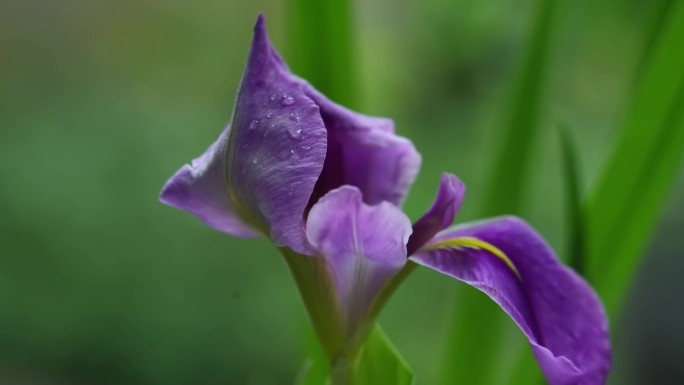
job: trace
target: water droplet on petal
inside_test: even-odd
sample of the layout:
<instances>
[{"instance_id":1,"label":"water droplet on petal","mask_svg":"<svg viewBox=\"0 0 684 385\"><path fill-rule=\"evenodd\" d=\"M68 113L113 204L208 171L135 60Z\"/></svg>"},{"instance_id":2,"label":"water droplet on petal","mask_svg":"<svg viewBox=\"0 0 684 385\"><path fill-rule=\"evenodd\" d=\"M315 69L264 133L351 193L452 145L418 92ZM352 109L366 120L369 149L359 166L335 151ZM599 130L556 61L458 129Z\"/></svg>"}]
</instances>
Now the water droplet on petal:
<instances>
[{"instance_id":1,"label":"water droplet on petal","mask_svg":"<svg viewBox=\"0 0 684 385\"><path fill-rule=\"evenodd\" d=\"M288 95L289 94L284 93L282 96L281 103L284 106L290 106L294 104L295 103L295 99L293 97Z\"/></svg>"},{"instance_id":2,"label":"water droplet on petal","mask_svg":"<svg viewBox=\"0 0 684 385\"><path fill-rule=\"evenodd\" d=\"M258 160L257 158L253 158L252 160L252 164L256 165L257 163L258 165Z\"/></svg>"},{"instance_id":3,"label":"water droplet on petal","mask_svg":"<svg viewBox=\"0 0 684 385\"><path fill-rule=\"evenodd\" d=\"M288 124L287 129L287 131L289 136L294 139L300 139L302 135L302 129L296 126L289 126Z\"/></svg>"},{"instance_id":4,"label":"water droplet on petal","mask_svg":"<svg viewBox=\"0 0 684 385\"><path fill-rule=\"evenodd\" d=\"M252 130L256 129L256 128L258 125L259 121L257 120L252 120L249 125L249 129Z\"/></svg>"},{"instance_id":5,"label":"water droplet on petal","mask_svg":"<svg viewBox=\"0 0 684 385\"><path fill-rule=\"evenodd\" d=\"M266 119L271 119L273 115L272 112L268 112L265 116Z\"/></svg>"},{"instance_id":6,"label":"water droplet on petal","mask_svg":"<svg viewBox=\"0 0 684 385\"><path fill-rule=\"evenodd\" d=\"M301 120L301 119L298 114L294 113L289 113L288 115L290 120L297 122L300 122Z\"/></svg>"},{"instance_id":7,"label":"water droplet on petal","mask_svg":"<svg viewBox=\"0 0 684 385\"><path fill-rule=\"evenodd\" d=\"M271 102L272 101L276 100L277 96L274 94L273 93L270 97Z\"/></svg>"}]
</instances>

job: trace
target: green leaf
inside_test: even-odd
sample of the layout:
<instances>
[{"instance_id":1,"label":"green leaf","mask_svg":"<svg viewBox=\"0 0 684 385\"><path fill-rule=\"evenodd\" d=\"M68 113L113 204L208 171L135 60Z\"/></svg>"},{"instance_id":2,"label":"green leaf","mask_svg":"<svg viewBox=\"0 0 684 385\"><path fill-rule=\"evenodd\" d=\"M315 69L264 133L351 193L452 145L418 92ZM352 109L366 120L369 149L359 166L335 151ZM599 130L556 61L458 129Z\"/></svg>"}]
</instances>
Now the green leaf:
<instances>
[{"instance_id":1,"label":"green leaf","mask_svg":"<svg viewBox=\"0 0 684 385\"><path fill-rule=\"evenodd\" d=\"M498 134L500 137L492 169L488 177L484 192L485 196L483 201L482 214L486 216L519 213L529 172L532 151L539 129L539 118L547 70L555 10L555 2L551 0L538 0L536 6L529 43L524 53L516 82L511 94L504 125Z\"/></svg>"},{"instance_id":2,"label":"green leaf","mask_svg":"<svg viewBox=\"0 0 684 385\"><path fill-rule=\"evenodd\" d=\"M356 93L356 74L353 9L353 2L346 0L289 0L288 5L289 55L287 59L294 72L306 79L327 96L337 102L350 108L358 107L358 99Z\"/></svg>"},{"instance_id":3,"label":"green leaf","mask_svg":"<svg viewBox=\"0 0 684 385\"><path fill-rule=\"evenodd\" d=\"M618 141L589 200L587 215L587 229L589 259L587 268L588 278L596 287L610 314L614 314L619 308L628 285L641 259L666 198L669 189L680 168L684 145L684 50L680 47L684 37L684 2L673 2L649 51L650 55L645 62Z\"/></svg>"},{"instance_id":4,"label":"green leaf","mask_svg":"<svg viewBox=\"0 0 684 385\"><path fill-rule=\"evenodd\" d=\"M561 150L563 162L563 173L565 181L565 193L567 228L566 238L568 247L565 257L568 265L581 275L584 275L584 269L586 254L584 222L582 193L575 146L571 136L570 129L565 126L559 126L559 131L561 142Z\"/></svg>"},{"instance_id":5,"label":"green leaf","mask_svg":"<svg viewBox=\"0 0 684 385\"><path fill-rule=\"evenodd\" d=\"M326 385L330 370L327 356L316 336L316 334L309 328L307 332L306 345L308 357L302 367L295 383L298 385Z\"/></svg>"},{"instance_id":6,"label":"green leaf","mask_svg":"<svg viewBox=\"0 0 684 385\"><path fill-rule=\"evenodd\" d=\"M376 385L381 384L404 385L409 385L413 384L414 377L411 370L387 338L387 337L380 327L376 325L369 336L359 361L356 367L354 375L353 385Z\"/></svg>"},{"instance_id":7,"label":"green leaf","mask_svg":"<svg viewBox=\"0 0 684 385\"><path fill-rule=\"evenodd\" d=\"M556 0L538 0L532 22L528 45L524 53L516 82L511 95L505 122L502 128L498 150L495 154L493 167L487 181L481 213L485 216L519 213L529 172L532 151L539 129L539 118L553 32L558 14ZM500 380L503 365L511 360L509 354L517 355L519 344L514 344L514 352L503 352L503 342L511 338L507 334L511 324L504 312L477 291L464 288L458 292L455 317L449 334L442 383L451 385L456 383L479 385L494 383Z\"/></svg>"}]
</instances>

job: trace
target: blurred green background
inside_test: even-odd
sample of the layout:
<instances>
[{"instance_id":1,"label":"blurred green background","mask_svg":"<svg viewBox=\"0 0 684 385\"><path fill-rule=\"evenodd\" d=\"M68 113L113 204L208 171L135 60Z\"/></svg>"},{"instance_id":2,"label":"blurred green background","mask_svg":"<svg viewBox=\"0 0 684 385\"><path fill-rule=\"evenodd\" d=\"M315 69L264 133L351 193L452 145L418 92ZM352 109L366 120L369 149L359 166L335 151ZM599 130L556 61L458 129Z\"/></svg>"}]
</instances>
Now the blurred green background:
<instances>
[{"instance_id":1,"label":"blurred green background","mask_svg":"<svg viewBox=\"0 0 684 385\"><path fill-rule=\"evenodd\" d=\"M191 2L179 0L4 0L0 8L0 385L214 384L291 384L304 357L305 314L287 269L279 254L265 241L234 239L205 227L192 216L162 205L156 200L163 183L178 167L203 151L230 118L234 95L245 63L254 20L260 10L266 14L272 39L287 59L293 49L287 7L280 1L214 0ZM424 158L423 168L405 206L415 220L432 201L441 170L455 172L470 189L459 220L475 219L503 112L530 22L532 1L425 0L358 0L354 10L357 87L355 109L395 119L398 132L412 139ZM543 94L544 109L523 208L524 216L559 250L565 250L562 164L556 122L572 126L584 187L592 185L612 146L651 33L668 1L575 1L566 6L554 42L548 85ZM684 171L680 172L620 318L612 319L616 364L610 384L676 384L684 377L684 332L682 236L684 229ZM449 316L459 310L453 303L457 282L421 270L411 277L388 304L379 321L415 371L420 384L436 384Z\"/></svg>"}]
</instances>

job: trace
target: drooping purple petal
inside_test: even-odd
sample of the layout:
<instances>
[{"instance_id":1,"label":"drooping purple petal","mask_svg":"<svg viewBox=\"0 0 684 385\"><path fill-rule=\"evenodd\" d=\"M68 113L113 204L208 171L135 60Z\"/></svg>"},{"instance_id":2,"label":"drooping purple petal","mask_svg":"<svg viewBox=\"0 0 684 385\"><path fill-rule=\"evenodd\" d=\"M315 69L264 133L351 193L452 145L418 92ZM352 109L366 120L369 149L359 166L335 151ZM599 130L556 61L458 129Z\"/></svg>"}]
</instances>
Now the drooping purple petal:
<instances>
[{"instance_id":1,"label":"drooping purple petal","mask_svg":"<svg viewBox=\"0 0 684 385\"><path fill-rule=\"evenodd\" d=\"M216 141L201 155L192 161L192 164L182 166L167 182L161 192L160 200L164 203L173 207L191 212L208 225L220 231L242 237L257 237L260 233L247 224L238 216L225 188L223 173L223 163L226 141L231 127L227 127Z\"/></svg>"},{"instance_id":2,"label":"drooping purple petal","mask_svg":"<svg viewBox=\"0 0 684 385\"><path fill-rule=\"evenodd\" d=\"M350 333L354 333L360 321L362 322L378 292L406 263L406 244L411 233L411 223L402 211L387 201L371 206L363 202L361 190L353 186L344 186L329 192L312 207L307 222L307 238L327 261L331 271Z\"/></svg>"},{"instance_id":3,"label":"drooping purple petal","mask_svg":"<svg viewBox=\"0 0 684 385\"><path fill-rule=\"evenodd\" d=\"M235 201L240 205L240 213L265 227L276 245L289 247L300 253L307 254L312 253L304 234L304 213L316 182L323 167L326 150L326 131L318 107L306 94L310 86L304 81L292 75L268 39L262 15L255 26L254 37L247 65L237 97L226 159L227 186Z\"/></svg>"},{"instance_id":4,"label":"drooping purple petal","mask_svg":"<svg viewBox=\"0 0 684 385\"><path fill-rule=\"evenodd\" d=\"M308 94L320 108L322 117L327 129L328 149L324 167L310 202L311 206L327 192L343 185L354 185L362 191L364 201L372 205L384 201L388 201L398 206L401 205L420 168L421 158L412 143L408 140L394 134L394 123L388 119L368 116L354 112L334 103L315 90L311 88Z\"/></svg>"},{"instance_id":5,"label":"drooping purple petal","mask_svg":"<svg viewBox=\"0 0 684 385\"><path fill-rule=\"evenodd\" d=\"M548 382L552 385L602 385L611 366L611 358L606 316L599 300L587 283L570 269L561 264L549 247L537 233L523 221L512 217L505 217L450 229L439 234L428 246L434 242L461 237L471 237L487 242L505 253L520 274L519 278L501 259L482 249L462 248L457 250L443 249L421 252L410 259L418 263L463 281L481 290L501 306L513 319L528 338L540 366Z\"/></svg>"},{"instance_id":6,"label":"drooping purple petal","mask_svg":"<svg viewBox=\"0 0 684 385\"><path fill-rule=\"evenodd\" d=\"M454 175L447 173L443 173L440 182L437 195L431 207L413 226L413 232L411 236L407 247L409 255L433 238L438 232L447 228L452 224L460 208L465 195L465 186L461 180Z\"/></svg>"}]
</instances>

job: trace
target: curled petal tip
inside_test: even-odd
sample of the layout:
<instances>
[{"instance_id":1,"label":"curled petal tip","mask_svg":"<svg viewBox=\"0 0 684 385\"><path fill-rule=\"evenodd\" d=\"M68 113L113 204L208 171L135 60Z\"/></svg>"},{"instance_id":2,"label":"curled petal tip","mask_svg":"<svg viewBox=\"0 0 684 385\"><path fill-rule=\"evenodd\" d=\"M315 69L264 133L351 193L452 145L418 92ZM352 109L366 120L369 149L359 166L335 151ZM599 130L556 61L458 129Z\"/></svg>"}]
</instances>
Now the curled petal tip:
<instances>
[{"instance_id":1,"label":"curled petal tip","mask_svg":"<svg viewBox=\"0 0 684 385\"><path fill-rule=\"evenodd\" d=\"M441 174L441 182L447 186L449 190L460 195L464 195L466 190L466 186L456 175L449 173L445 172Z\"/></svg>"},{"instance_id":2,"label":"curled petal tip","mask_svg":"<svg viewBox=\"0 0 684 385\"><path fill-rule=\"evenodd\" d=\"M464 197L466 188L464 184L459 178L452 174L443 172L440 182L436 198L431 207L413 226L413 233L409 242L408 248L410 254L416 251L433 237L440 231L445 229L452 224L459 210Z\"/></svg>"}]
</instances>

